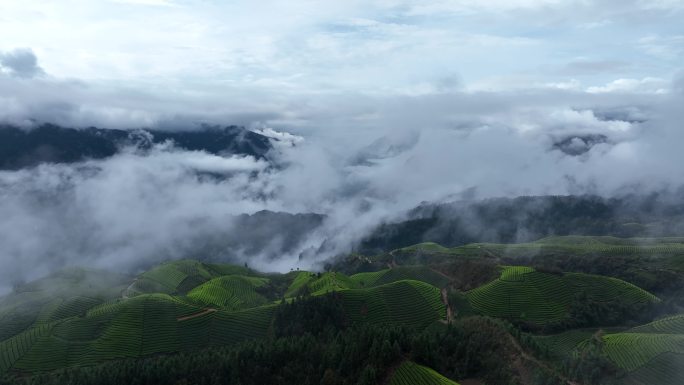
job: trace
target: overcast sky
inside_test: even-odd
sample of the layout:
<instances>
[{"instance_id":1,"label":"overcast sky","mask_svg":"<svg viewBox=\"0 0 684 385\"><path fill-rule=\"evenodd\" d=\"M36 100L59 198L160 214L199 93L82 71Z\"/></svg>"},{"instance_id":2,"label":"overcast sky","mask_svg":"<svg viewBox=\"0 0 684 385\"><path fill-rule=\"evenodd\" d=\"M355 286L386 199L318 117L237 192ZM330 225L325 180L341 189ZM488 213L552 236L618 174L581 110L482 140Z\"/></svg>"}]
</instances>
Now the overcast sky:
<instances>
[{"instance_id":1,"label":"overcast sky","mask_svg":"<svg viewBox=\"0 0 684 385\"><path fill-rule=\"evenodd\" d=\"M535 87L557 87L599 92L619 90L665 91L672 76L678 71L684 55L684 0L505 0L475 1L453 0L417 1L388 0L372 1L314 1L300 0L282 1L92 0L0 1L0 50L9 53L17 48L32 49L45 73L58 78L136 87L154 87L192 93L206 88L255 88L284 93L334 93L348 91L378 94L423 94L452 90L498 90ZM12 62L4 61L5 71L12 69Z\"/></svg>"}]
</instances>

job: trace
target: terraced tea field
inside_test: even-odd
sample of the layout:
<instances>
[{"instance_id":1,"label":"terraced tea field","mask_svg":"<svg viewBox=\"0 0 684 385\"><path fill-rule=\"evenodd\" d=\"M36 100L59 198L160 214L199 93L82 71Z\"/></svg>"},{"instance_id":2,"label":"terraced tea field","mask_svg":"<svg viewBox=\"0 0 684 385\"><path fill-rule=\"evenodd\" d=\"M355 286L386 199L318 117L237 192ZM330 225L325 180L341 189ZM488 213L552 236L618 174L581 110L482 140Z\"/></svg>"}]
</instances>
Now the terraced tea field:
<instances>
[{"instance_id":1,"label":"terraced tea field","mask_svg":"<svg viewBox=\"0 0 684 385\"><path fill-rule=\"evenodd\" d=\"M570 273L566 274L551 274L538 272L528 267L503 267L503 271L498 279L465 293L473 309L484 315L508 319L528 321L540 325L565 319L569 314L569 307L574 297L580 293L585 293L588 297L598 301L606 301L618 298L627 304L650 303L659 301L655 296L629 283L613 278L583 274Z\"/></svg>"},{"instance_id":2,"label":"terraced tea field","mask_svg":"<svg viewBox=\"0 0 684 385\"><path fill-rule=\"evenodd\" d=\"M430 368L416 364L410 361L404 361L395 371L388 384L391 385L457 385L459 384L443 376Z\"/></svg>"},{"instance_id":3,"label":"terraced tea field","mask_svg":"<svg viewBox=\"0 0 684 385\"><path fill-rule=\"evenodd\" d=\"M285 297L293 297L304 291L309 294L314 295L321 295L330 292L361 287L353 280L344 274L336 272L314 273L303 271L296 276L288 288L285 293Z\"/></svg>"},{"instance_id":4,"label":"terraced tea field","mask_svg":"<svg viewBox=\"0 0 684 385\"><path fill-rule=\"evenodd\" d=\"M289 286L285 293L285 297L292 297L297 295L300 290L301 290L311 282L316 279L317 275L314 273L306 271L303 271L298 273Z\"/></svg>"},{"instance_id":5,"label":"terraced tea field","mask_svg":"<svg viewBox=\"0 0 684 385\"><path fill-rule=\"evenodd\" d=\"M668 385L681 384L684 379L684 338L683 327L684 314L665 318L618 333L606 334L603 338L603 353L618 366L628 372L628 378L638 384L649 385Z\"/></svg>"},{"instance_id":6,"label":"terraced tea field","mask_svg":"<svg viewBox=\"0 0 684 385\"><path fill-rule=\"evenodd\" d=\"M449 285L449 278L427 266L402 266L349 276L336 272L314 273L304 271L285 274L261 274L239 266L205 264L197 261L182 260L163 264L126 281L99 276L110 288L85 280L82 272L70 273L61 278L47 278L46 283L61 283L57 290L49 291L36 284L25 285L24 290L0 299L0 373L33 373L75 366L87 366L113 360L231 345L247 340L268 338L273 335L274 314L278 306L273 300L284 295L289 302L301 293L316 296L336 291L348 321L352 324L399 325L420 331L430 327L441 330L447 314L440 289ZM597 303L618 300L620 304L635 305L659 302L655 296L629 283L614 278L576 273L554 274L541 272L525 266L500 266L499 277L473 290L453 293L449 297L460 316L483 315L540 325L568 319L571 306L580 298L588 298ZM630 380L649 385L670 385L681 379L673 366L684 360L684 315L667 317L629 330L604 334L604 353L620 367L628 371ZM558 362L575 352L597 330L575 330L555 335L533 337ZM427 367L407 361L397 368L389 384L455 384ZM538 243L575 247L573 238L560 241L543 240ZM448 254L449 250L428 243L424 249ZM470 252L481 252L483 245L470 245ZM595 240L597 247L603 247L609 240ZM652 247L666 247L669 243L657 243ZM656 378L663 383L641 381ZM618 243L615 247L636 247Z\"/></svg>"},{"instance_id":7,"label":"terraced tea field","mask_svg":"<svg viewBox=\"0 0 684 385\"><path fill-rule=\"evenodd\" d=\"M684 313L679 315L671 316L660 319L647 324L630 329L628 332L641 333L675 334L684 334Z\"/></svg>"},{"instance_id":8,"label":"terraced tea field","mask_svg":"<svg viewBox=\"0 0 684 385\"><path fill-rule=\"evenodd\" d=\"M361 287L373 287L402 280L415 280L425 282L437 287L441 288L445 286L449 283L450 279L442 274L435 271L426 266L398 266L390 269L386 269L374 272L353 274L350 278Z\"/></svg>"},{"instance_id":9,"label":"terraced tea field","mask_svg":"<svg viewBox=\"0 0 684 385\"><path fill-rule=\"evenodd\" d=\"M227 275L250 275L254 273L250 270L239 266L215 264L205 264L198 261L190 260L179 260L161 264L142 274L127 290L126 295L130 297L140 294L151 293L184 294L196 287L214 278Z\"/></svg>"},{"instance_id":10,"label":"terraced tea field","mask_svg":"<svg viewBox=\"0 0 684 385\"><path fill-rule=\"evenodd\" d=\"M684 384L684 358L684 354L665 353L659 355L640 368L630 373L629 378L634 380L638 383L644 385L679 385Z\"/></svg>"},{"instance_id":11,"label":"terraced tea field","mask_svg":"<svg viewBox=\"0 0 684 385\"><path fill-rule=\"evenodd\" d=\"M224 308L230 310L236 310L264 305L269 301L255 290L269 283L267 278L250 277L235 275L230 275L213 279L192 289L187 295L187 297L194 300L209 306L215 306Z\"/></svg>"},{"instance_id":12,"label":"terraced tea field","mask_svg":"<svg viewBox=\"0 0 684 385\"><path fill-rule=\"evenodd\" d=\"M684 354L684 335L659 334L645 333L617 333L604 336L604 353L614 362L620 367L628 371L632 371L646 365L649 361L662 354L669 353Z\"/></svg>"},{"instance_id":13,"label":"terraced tea field","mask_svg":"<svg viewBox=\"0 0 684 385\"><path fill-rule=\"evenodd\" d=\"M311 295L320 295L325 293L347 289L356 288L358 285L347 276L341 273L333 272L328 272L321 275L321 277L313 280L308 284Z\"/></svg>"},{"instance_id":14,"label":"terraced tea field","mask_svg":"<svg viewBox=\"0 0 684 385\"><path fill-rule=\"evenodd\" d=\"M442 303L439 289L424 282L405 280L368 289L357 289L345 290L340 292L347 315L355 322L367 322L379 324L385 323L390 324L404 325L417 328L423 328L435 321L446 318L446 308Z\"/></svg>"},{"instance_id":15,"label":"terraced tea field","mask_svg":"<svg viewBox=\"0 0 684 385\"><path fill-rule=\"evenodd\" d=\"M548 353L556 359L561 360L572 354L576 347L589 338L598 330L596 329L591 329L587 330L572 330L559 334L544 336L535 336L534 340L546 349Z\"/></svg>"},{"instance_id":16,"label":"terraced tea field","mask_svg":"<svg viewBox=\"0 0 684 385\"><path fill-rule=\"evenodd\" d=\"M501 257L515 258L542 255L611 256L644 256L665 258L667 265L684 269L684 238L678 237L652 238L620 238L604 236L552 236L533 242L515 244L475 243L451 248L447 248L435 243L429 242L414 245L395 250L389 253L402 263L423 263L428 255L431 263L446 262L454 258Z\"/></svg>"}]
</instances>

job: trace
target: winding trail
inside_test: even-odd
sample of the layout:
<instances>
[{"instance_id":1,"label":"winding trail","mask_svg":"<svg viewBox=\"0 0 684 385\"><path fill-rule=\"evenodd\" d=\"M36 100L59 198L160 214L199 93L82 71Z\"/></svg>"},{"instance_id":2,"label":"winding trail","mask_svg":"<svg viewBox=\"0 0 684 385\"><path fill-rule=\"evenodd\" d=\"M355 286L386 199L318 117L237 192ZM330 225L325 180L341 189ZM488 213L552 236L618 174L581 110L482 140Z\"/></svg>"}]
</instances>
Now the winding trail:
<instances>
[{"instance_id":1,"label":"winding trail","mask_svg":"<svg viewBox=\"0 0 684 385\"><path fill-rule=\"evenodd\" d=\"M559 373L557 370L548 365L548 364L538 360L537 358L528 354L522 347L514 336L510 334L508 334L511 343L517 352L517 353L521 359L528 361L558 376L565 384L570 385L583 385L579 383L574 381L573 381Z\"/></svg>"},{"instance_id":2,"label":"winding trail","mask_svg":"<svg viewBox=\"0 0 684 385\"><path fill-rule=\"evenodd\" d=\"M453 310L450 305L448 301L447 288L442 288L440 291L441 295L441 299L447 310L447 317L446 321L442 320L441 321L448 324L452 322L453 322L454 316Z\"/></svg>"},{"instance_id":3,"label":"winding trail","mask_svg":"<svg viewBox=\"0 0 684 385\"><path fill-rule=\"evenodd\" d=\"M217 311L217 309L209 308L207 308L200 312L196 313L190 315L177 318L177 321L184 321L195 318L200 317L207 314L212 313Z\"/></svg>"}]
</instances>

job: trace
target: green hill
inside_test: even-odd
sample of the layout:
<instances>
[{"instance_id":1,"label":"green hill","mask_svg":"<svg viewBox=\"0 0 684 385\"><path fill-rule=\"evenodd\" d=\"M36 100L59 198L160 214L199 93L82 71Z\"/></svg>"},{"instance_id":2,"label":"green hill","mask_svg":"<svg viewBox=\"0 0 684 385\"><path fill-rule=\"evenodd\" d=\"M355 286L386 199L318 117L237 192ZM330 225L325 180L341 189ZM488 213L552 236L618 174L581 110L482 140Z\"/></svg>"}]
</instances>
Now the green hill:
<instances>
[{"instance_id":1,"label":"green hill","mask_svg":"<svg viewBox=\"0 0 684 385\"><path fill-rule=\"evenodd\" d=\"M615 365L626 371L628 383L643 385L672 385L684 383L684 315L677 315L668 317L618 333L609 333L602 336L602 351ZM576 344L577 348L581 348L586 341Z\"/></svg>"},{"instance_id":2,"label":"green hill","mask_svg":"<svg viewBox=\"0 0 684 385\"><path fill-rule=\"evenodd\" d=\"M533 242L510 244L486 243L476 243L450 248L431 242L417 244L392 251L388 255L397 262L403 264L430 263L441 263L461 257L505 257L510 258L529 257L539 255L567 255L590 256L655 256L673 258L665 262L670 266L684 266L684 238L680 237L648 238L621 238L606 236L551 236Z\"/></svg>"},{"instance_id":3,"label":"green hill","mask_svg":"<svg viewBox=\"0 0 684 385\"><path fill-rule=\"evenodd\" d=\"M89 270L74 268L64 270L33 282L17 286L12 293L0 298L0 341L7 339L31 327L80 314L92 307L106 301L119 297L128 284L130 277L97 270Z\"/></svg>"},{"instance_id":4,"label":"green hill","mask_svg":"<svg viewBox=\"0 0 684 385\"><path fill-rule=\"evenodd\" d=\"M557 273L551 269L489 264L486 276L468 291L454 290L453 280L433 269L446 270L451 277L472 272L463 266L405 265L348 276L337 272L316 273L304 271L263 274L239 266L208 264L196 261L184 260L161 264L134 278L74 268L29 284L18 285L12 293L0 299L0 384L4 373L19 379L24 375L72 367L84 367L83 373L104 363L120 362L123 367L144 357L197 353L249 345L257 352L267 349L277 356L289 349L307 350L313 333L325 341L345 333L364 335L369 330L397 333L397 345L378 344L364 348L378 363L400 348L407 352L414 343L426 344L417 353L428 354L438 346L451 357L442 363L404 353L388 360L384 365L408 358L421 362L431 362L443 373L466 373L444 369L454 362L488 348L477 344L485 340L490 347L492 330L518 327L522 331L569 331L552 335L521 334L520 346L539 357L525 359L534 366L537 359L562 372L571 360L582 360L581 352L601 352L626 373L629 384L668 385L682 383L681 364L684 360L684 315L666 317L641 326L599 331L599 326L628 324L630 312L643 312L661 301L649 292L620 279L582 273ZM431 369L407 361L397 368L384 366L375 374L390 384L455 384ZM565 237L561 240L539 240L569 247L589 240ZM459 318L447 325L447 308L443 301L443 290ZM473 378L486 378L487 373L477 373L476 363L464 362ZM496 337L511 343L519 335L509 331ZM264 365L259 357L247 356L233 359L243 363L253 359ZM330 372L323 365L320 373L327 372L329 381L342 372ZM674 309L677 303L663 302L662 310ZM426 250L446 252L435 245L423 245ZM326 362L339 362L339 355L325 357ZM365 352L343 352L347 355L360 358ZM450 339L440 339L440 333L452 333ZM605 245L609 240L593 239L596 244ZM321 347L316 356L326 355L327 350ZM269 347L277 339L282 346ZM515 348L503 354L517 354ZM493 318L513 321L512 325ZM480 355L479 362L489 359ZM573 329L586 326L594 329Z\"/></svg>"},{"instance_id":5,"label":"green hill","mask_svg":"<svg viewBox=\"0 0 684 385\"><path fill-rule=\"evenodd\" d=\"M274 306L267 306L236 312L206 310L187 303L180 299L163 294L150 294L102 305L93 309L86 315L34 327L0 344L0 372L10 370L31 372L49 370L72 366L92 365L99 362L128 357L139 357L152 354L174 352L212 346L228 345L250 338L260 338L266 336L272 317Z\"/></svg>"},{"instance_id":6,"label":"green hill","mask_svg":"<svg viewBox=\"0 0 684 385\"><path fill-rule=\"evenodd\" d=\"M649 361L648 363L635 370L630 373L629 377L640 385L679 385L684 384L684 354L668 353L662 353Z\"/></svg>"},{"instance_id":7,"label":"green hill","mask_svg":"<svg viewBox=\"0 0 684 385\"><path fill-rule=\"evenodd\" d=\"M353 322L367 322L379 324L385 323L390 324L404 325L419 328L423 328L435 321L446 318L446 308L442 303L439 289L426 283L418 281L404 280L368 289L352 289L344 290L339 293L342 298L347 315Z\"/></svg>"},{"instance_id":8,"label":"green hill","mask_svg":"<svg viewBox=\"0 0 684 385\"><path fill-rule=\"evenodd\" d=\"M268 283L270 279L237 275L227 275L209 280L191 290L186 297L159 293L105 299L95 302L85 297L74 297L69 300L44 306L32 324L0 343L0 372L38 372L74 366L89 366L105 361L229 345L249 339L264 338L268 336L277 305L268 305L269 301L257 291ZM445 317L445 308L441 301L439 289L424 282L404 280L365 289L350 289L355 283L343 274L327 273L311 277L307 282L314 295L322 295L331 290L338 291L341 305L351 322L403 325L411 327L422 328ZM176 265L154 270L152 275L169 286L187 279L178 276L171 280Z\"/></svg>"},{"instance_id":9,"label":"green hill","mask_svg":"<svg viewBox=\"0 0 684 385\"><path fill-rule=\"evenodd\" d=\"M660 355L666 353L684 354L684 335L645 333L617 333L615 334L608 334L603 337L604 344L603 349L604 353L614 362L620 367L628 371L632 371L648 364L648 362Z\"/></svg>"},{"instance_id":10,"label":"green hill","mask_svg":"<svg viewBox=\"0 0 684 385\"><path fill-rule=\"evenodd\" d=\"M357 283L349 277L341 273L336 272L316 273L303 271L296 276L288 288L285 293L285 297L293 297L300 293L316 295L324 294L330 292L360 287Z\"/></svg>"},{"instance_id":11,"label":"green hill","mask_svg":"<svg viewBox=\"0 0 684 385\"><path fill-rule=\"evenodd\" d=\"M550 356L558 360L562 360L571 355L578 345L588 339L598 331L597 329L583 329L579 330L572 330L557 334L551 335L535 336L534 338L538 344L544 348Z\"/></svg>"},{"instance_id":12,"label":"green hill","mask_svg":"<svg viewBox=\"0 0 684 385\"><path fill-rule=\"evenodd\" d=\"M374 272L360 273L355 274L349 277L361 287L372 287L403 280L416 280L428 283L439 288L445 287L449 283L450 279L444 275L433 270L426 266L398 266L390 269L386 269Z\"/></svg>"},{"instance_id":13,"label":"green hill","mask_svg":"<svg viewBox=\"0 0 684 385\"><path fill-rule=\"evenodd\" d=\"M404 361L395 371L389 380L388 385L458 385L458 383L452 381L433 370L427 367L416 364L410 361Z\"/></svg>"},{"instance_id":14,"label":"green hill","mask_svg":"<svg viewBox=\"0 0 684 385\"><path fill-rule=\"evenodd\" d=\"M213 279L192 289L187 295L187 297L209 306L216 306L231 310L235 310L259 306L268 303L268 300L257 292L256 289L267 284L269 280L265 278L250 277L235 275L230 275Z\"/></svg>"},{"instance_id":15,"label":"green hill","mask_svg":"<svg viewBox=\"0 0 684 385\"><path fill-rule=\"evenodd\" d=\"M196 287L214 278L227 275L255 275L254 272L247 268L233 265L221 264L207 264L193 260L180 260L163 263L141 274L128 288L125 294L130 297L141 294L150 293L184 294Z\"/></svg>"},{"instance_id":16,"label":"green hill","mask_svg":"<svg viewBox=\"0 0 684 385\"><path fill-rule=\"evenodd\" d=\"M653 303L660 301L655 296L629 283L613 278L576 273L554 274L538 272L528 267L503 267L500 278L466 293L467 298L472 308L483 315L527 322L539 325L566 320L570 315L571 308L576 300L603 302L618 301L622 304L632 305Z\"/></svg>"},{"instance_id":17,"label":"green hill","mask_svg":"<svg viewBox=\"0 0 684 385\"><path fill-rule=\"evenodd\" d=\"M671 334L684 334L684 314L678 314L680 315L671 316L660 319L644 325L632 328L627 332L640 333L648 333Z\"/></svg>"}]
</instances>

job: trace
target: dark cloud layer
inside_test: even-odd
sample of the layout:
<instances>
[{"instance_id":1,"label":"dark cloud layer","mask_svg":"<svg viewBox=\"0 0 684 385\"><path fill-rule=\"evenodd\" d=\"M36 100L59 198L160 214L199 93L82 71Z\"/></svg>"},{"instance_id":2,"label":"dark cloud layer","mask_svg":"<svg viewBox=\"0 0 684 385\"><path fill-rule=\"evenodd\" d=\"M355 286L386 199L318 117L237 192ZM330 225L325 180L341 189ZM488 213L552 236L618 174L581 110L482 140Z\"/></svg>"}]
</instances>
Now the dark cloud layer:
<instances>
[{"instance_id":1,"label":"dark cloud layer","mask_svg":"<svg viewBox=\"0 0 684 385\"><path fill-rule=\"evenodd\" d=\"M38 64L38 59L32 50L27 48L18 48L11 51L5 52L0 52L0 68L7 70L10 75L22 78L31 78L45 74L43 70Z\"/></svg>"}]
</instances>

